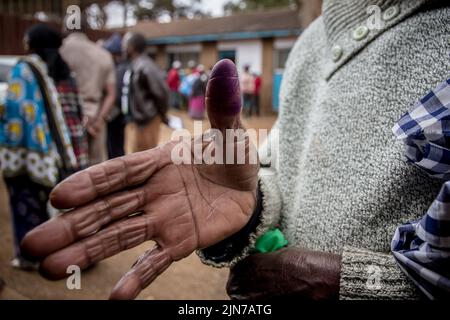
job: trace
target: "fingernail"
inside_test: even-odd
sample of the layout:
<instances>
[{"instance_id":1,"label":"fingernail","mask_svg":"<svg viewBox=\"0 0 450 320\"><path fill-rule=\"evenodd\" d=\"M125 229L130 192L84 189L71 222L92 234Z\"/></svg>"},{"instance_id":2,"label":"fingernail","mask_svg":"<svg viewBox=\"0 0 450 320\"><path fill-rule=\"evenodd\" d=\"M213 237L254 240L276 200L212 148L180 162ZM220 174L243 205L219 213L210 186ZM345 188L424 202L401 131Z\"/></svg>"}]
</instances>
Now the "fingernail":
<instances>
[{"instance_id":1,"label":"fingernail","mask_svg":"<svg viewBox=\"0 0 450 320\"><path fill-rule=\"evenodd\" d=\"M211 73L210 79L207 86L206 97L209 111L225 115L233 116L237 114L241 111L241 98L239 80L236 67L232 61L227 59L225 59L218 62L214 67Z\"/></svg>"}]
</instances>

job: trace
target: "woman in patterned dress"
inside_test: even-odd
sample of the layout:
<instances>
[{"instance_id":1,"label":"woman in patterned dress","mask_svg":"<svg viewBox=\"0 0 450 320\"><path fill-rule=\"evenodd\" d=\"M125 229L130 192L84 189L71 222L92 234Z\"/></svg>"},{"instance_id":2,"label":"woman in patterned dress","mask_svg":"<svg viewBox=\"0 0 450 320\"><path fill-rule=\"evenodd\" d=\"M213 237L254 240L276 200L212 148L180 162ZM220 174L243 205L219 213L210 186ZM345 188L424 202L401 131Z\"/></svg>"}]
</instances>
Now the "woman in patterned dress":
<instances>
[{"instance_id":1,"label":"woman in patterned dress","mask_svg":"<svg viewBox=\"0 0 450 320\"><path fill-rule=\"evenodd\" d=\"M25 47L30 54L18 62L11 72L7 98L4 106L0 108L0 165L9 192L15 247L15 257L12 261L12 266L31 270L36 264L22 256L19 243L27 232L49 219L52 210L48 204L49 193L54 185L67 175L87 166L87 143L76 86L69 69L58 53L62 40L59 33L45 25L34 25L25 34Z\"/></svg>"}]
</instances>

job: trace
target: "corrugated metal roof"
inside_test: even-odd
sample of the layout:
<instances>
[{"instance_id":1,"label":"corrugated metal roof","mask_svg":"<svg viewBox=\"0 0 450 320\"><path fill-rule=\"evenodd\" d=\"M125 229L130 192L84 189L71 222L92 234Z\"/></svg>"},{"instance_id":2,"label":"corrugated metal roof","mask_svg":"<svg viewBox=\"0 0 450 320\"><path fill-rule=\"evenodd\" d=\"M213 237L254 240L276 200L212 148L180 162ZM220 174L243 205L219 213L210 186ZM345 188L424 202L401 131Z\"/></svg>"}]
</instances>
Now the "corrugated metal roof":
<instances>
[{"instance_id":1,"label":"corrugated metal roof","mask_svg":"<svg viewBox=\"0 0 450 320\"><path fill-rule=\"evenodd\" d=\"M129 31L140 32L151 42L158 42L158 39L182 39L183 37L208 36L214 35L216 37L226 34L269 35L270 32L281 31L294 34L299 34L301 27L301 21L297 10L289 9L276 10L237 14L230 16L215 18L193 19L181 19L169 23L141 22L132 27L128 28Z\"/></svg>"}]
</instances>

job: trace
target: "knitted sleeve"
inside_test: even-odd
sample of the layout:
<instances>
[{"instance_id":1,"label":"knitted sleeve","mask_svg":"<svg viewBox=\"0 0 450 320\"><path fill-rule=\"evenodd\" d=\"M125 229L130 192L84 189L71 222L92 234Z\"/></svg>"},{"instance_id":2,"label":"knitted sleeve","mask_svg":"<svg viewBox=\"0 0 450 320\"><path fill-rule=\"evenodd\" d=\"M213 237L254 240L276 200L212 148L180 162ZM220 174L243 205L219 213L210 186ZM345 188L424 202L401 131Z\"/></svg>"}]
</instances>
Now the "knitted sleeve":
<instances>
[{"instance_id":1,"label":"knitted sleeve","mask_svg":"<svg viewBox=\"0 0 450 320\"><path fill-rule=\"evenodd\" d=\"M377 252L351 247L344 247L342 258L340 286L340 299L345 300L376 299L395 299L410 300L421 298L419 291L401 270L391 254Z\"/></svg>"}]
</instances>

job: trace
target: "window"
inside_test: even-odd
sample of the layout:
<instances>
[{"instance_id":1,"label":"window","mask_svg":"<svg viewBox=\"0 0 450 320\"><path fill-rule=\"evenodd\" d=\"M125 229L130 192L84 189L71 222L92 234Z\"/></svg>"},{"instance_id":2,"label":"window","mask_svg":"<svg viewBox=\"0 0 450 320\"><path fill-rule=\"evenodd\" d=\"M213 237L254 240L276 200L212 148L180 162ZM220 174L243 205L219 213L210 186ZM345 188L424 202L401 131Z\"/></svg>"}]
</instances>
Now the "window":
<instances>
[{"instance_id":1,"label":"window","mask_svg":"<svg viewBox=\"0 0 450 320\"><path fill-rule=\"evenodd\" d=\"M219 60L224 59L229 59L235 63L236 63L236 51L234 50L222 50L220 51L219 52Z\"/></svg>"},{"instance_id":2,"label":"window","mask_svg":"<svg viewBox=\"0 0 450 320\"><path fill-rule=\"evenodd\" d=\"M284 69L285 67L288 56L291 50L290 48L286 49L280 49L276 50L275 57L275 69Z\"/></svg>"}]
</instances>

